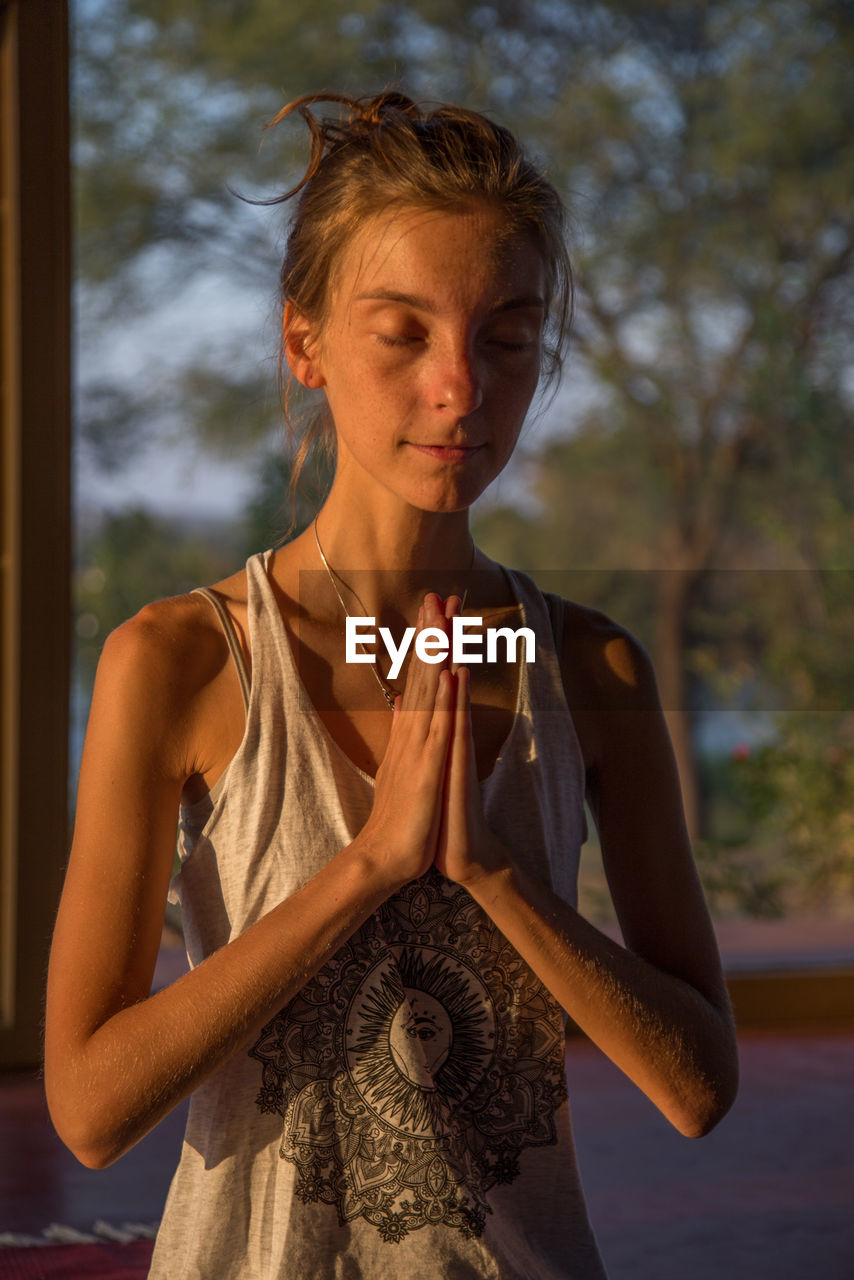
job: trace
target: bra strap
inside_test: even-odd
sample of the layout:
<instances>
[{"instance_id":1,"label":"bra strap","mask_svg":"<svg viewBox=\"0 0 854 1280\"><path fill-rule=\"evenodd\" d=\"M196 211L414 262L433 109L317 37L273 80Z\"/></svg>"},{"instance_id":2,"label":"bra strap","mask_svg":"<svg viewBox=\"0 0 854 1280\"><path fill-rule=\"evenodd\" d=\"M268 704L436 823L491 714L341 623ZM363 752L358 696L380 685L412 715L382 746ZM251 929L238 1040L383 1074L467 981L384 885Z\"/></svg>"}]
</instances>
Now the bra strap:
<instances>
[{"instance_id":1,"label":"bra strap","mask_svg":"<svg viewBox=\"0 0 854 1280\"><path fill-rule=\"evenodd\" d=\"M233 621L219 596L212 589L205 587L194 588L192 594L200 594L211 604L218 617L236 669L243 697L245 708L248 712L250 695L250 681L243 649Z\"/></svg>"}]
</instances>

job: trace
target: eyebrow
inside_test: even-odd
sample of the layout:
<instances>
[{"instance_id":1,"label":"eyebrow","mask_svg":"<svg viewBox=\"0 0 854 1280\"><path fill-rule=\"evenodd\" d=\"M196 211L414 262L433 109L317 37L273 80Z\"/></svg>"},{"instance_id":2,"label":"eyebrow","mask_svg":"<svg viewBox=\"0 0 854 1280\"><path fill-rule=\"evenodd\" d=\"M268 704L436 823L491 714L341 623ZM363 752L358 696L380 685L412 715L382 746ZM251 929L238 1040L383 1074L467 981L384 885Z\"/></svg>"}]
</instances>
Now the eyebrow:
<instances>
[{"instance_id":1,"label":"eyebrow","mask_svg":"<svg viewBox=\"0 0 854 1280\"><path fill-rule=\"evenodd\" d=\"M435 309L428 300L417 295L395 290L381 290L357 295L354 301L367 301L390 302L408 306L414 309L423 311L429 314L435 314ZM545 305L544 299L538 295L523 295L500 302L490 314L495 314L517 309L534 308L544 309Z\"/></svg>"}]
</instances>

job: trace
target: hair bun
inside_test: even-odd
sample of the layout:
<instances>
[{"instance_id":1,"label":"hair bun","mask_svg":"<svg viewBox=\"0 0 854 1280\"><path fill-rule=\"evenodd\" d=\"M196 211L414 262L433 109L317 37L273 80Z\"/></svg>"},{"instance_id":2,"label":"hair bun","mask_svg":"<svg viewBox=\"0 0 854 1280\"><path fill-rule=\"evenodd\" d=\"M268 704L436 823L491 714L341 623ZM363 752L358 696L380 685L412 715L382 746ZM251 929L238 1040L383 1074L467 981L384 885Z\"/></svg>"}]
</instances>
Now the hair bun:
<instances>
[{"instance_id":1,"label":"hair bun","mask_svg":"<svg viewBox=\"0 0 854 1280\"><path fill-rule=\"evenodd\" d=\"M370 130L381 129L385 124L402 123L402 118L411 122L423 122L425 116L418 104L405 94L395 91L385 91L379 94L356 98L345 94L322 92L303 95L293 100L280 110L274 118L264 125L265 130L274 127L296 112L308 126L310 138L310 155L306 170L301 180L281 196L268 201L259 200L254 203L279 203L297 194L313 179L325 157L355 136L363 135ZM336 118L315 115L310 108L322 103L337 104L347 110Z\"/></svg>"},{"instance_id":2,"label":"hair bun","mask_svg":"<svg viewBox=\"0 0 854 1280\"><path fill-rule=\"evenodd\" d=\"M377 95L353 100L351 110L351 121L354 116L370 125L383 125L385 117L399 113L411 119L420 120L423 114L417 104L405 94L394 91L387 91Z\"/></svg>"}]
</instances>

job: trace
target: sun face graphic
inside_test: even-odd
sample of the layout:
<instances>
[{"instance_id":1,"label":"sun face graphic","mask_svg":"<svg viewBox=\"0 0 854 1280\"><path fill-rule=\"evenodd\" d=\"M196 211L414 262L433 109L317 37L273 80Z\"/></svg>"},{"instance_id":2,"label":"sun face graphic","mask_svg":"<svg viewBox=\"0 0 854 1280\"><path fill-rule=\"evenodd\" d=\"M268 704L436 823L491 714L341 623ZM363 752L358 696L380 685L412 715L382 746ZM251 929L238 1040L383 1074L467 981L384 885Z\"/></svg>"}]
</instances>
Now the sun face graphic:
<instances>
[{"instance_id":1,"label":"sun face graphic","mask_svg":"<svg viewBox=\"0 0 854 1280\"><path fill-rule=\"evenodd\" d=\"M399 1072L413 1084L423 1089L436 1089L435 1075L447 1059L453 1043L453 1027L443 1006L429 995L416 989L406 988L404 998L392 1020L389 1033L389 1045L392 1058Z\"/></svg>"},{"instance_id":2,"label":"sun face graphic","mask_svg":"<svg viewBox=\"0 0 854 1280\"><path fill-rule=\"evenodd\" d=\"M562 1013L539 981L467 893L432 870L389 900L264 1028L249 1053L263 1069L257 1107L282 1116L280 1155L296 1168L295 1196L303 1202L335 1205L341 1224L363 1217L391 1244L430 1222L478 1237L491 1210L486 1193L518 1176L522 1149L556 1142L554 1114L566 1099Z\"/></svg>"},{"instance_id":3,"label":"sun face graphic","mask_svg":"<svg viewBox=\"0 0 854 1280\"><path fill-rule=\"evenodd\" d=\"M459 1105L481 1078L493 1054L495 1043L494 1013L488 992L474 971L458 959L432 948L393 947L367 975L350 1002L345 1029L345 1053L351 1079L362 1098L386 1123L416 1137L444 1131L448 1109Z\"/></svg>"}]
</instances>

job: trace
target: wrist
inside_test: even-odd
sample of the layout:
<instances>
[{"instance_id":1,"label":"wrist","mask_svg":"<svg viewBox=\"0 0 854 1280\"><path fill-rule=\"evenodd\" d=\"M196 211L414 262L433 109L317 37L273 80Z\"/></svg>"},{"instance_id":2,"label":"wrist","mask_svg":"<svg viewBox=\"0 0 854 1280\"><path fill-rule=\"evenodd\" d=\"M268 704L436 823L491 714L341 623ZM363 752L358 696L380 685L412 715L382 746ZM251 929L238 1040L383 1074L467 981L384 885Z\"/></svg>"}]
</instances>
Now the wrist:
<instances>
[{"instance_id":1,"label":"wrist","mask_svg":"<svg viewBox=\"0 0 854 1280\"><path fill-rule=\"evenodd\" d=\"M388 841L373 838L369 830L365 827L342 853L352 865L359 882L371 896L382 902L419 873L408 875L402 869L402 861L389 847Z\"/></svg>"},{"instance_id":2,"label":"wrist","mask_svg":"<svg viewBox=\"0 0 854 1280\"><path fill-rule=\"evenodd\" d=\"M514 872L513 864L507 848L494 836L487 831L487 836L480 846L481 854L477 862L472 864L465 877L458 882L479 902L483 898L491 899L506 885L512 880Z\"/></svg>"}]
</instances>

